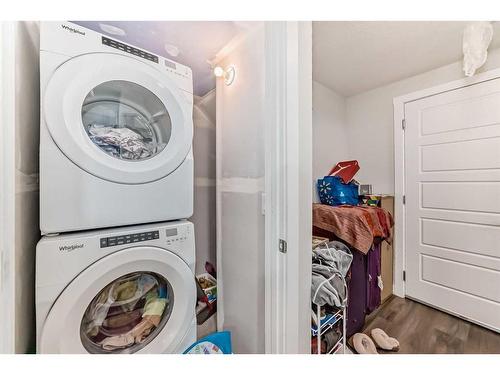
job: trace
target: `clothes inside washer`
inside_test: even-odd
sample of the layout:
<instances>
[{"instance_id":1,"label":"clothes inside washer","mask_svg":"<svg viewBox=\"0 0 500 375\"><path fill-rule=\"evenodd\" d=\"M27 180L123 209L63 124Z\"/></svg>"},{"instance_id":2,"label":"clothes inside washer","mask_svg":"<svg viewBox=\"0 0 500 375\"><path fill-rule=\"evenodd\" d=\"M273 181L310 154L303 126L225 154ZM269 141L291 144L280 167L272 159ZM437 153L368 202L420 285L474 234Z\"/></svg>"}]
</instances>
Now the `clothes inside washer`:
<instances>
[{"instance_id":1,"label":"clothes inside washer","mask_svg":"<svg viewBox=\"0 0 500 375\"><path fill-rule=\"evenodd\" d=\"M87 332L95 331L94 328L101 326L108 315L111 308L118 307L124 312L133 310L136 304L142 296L146 295L157 283L154 277L149 274L141 274L137 278L136 273L129 277L124 277L106 287L91 304L89 314L90 317Z\"/></svg>"},{"instance_id":2,"label":"clothes inside washer","mask_svg":"<svg viewBox=\"0 0 500 375\"><path fill-rule=\"evenodd\" d=\"M103 289L90 304L85 313L82 323L82 341L87 349L92 353L99 353L114 352L131 347L135 344L140 344L153 333L160 324L163 318L168 318L172 306L168 290L168 282L159 276L154 274L137 272L120 278Z\"/></svg>"},{"instance_id":3,"label":"clothes inside washer","mask_svg":"<svg viewBox=\"0 0 500 375\"><path fill-rule=\"evenodd\" d=\"M89 136L94 143L107 153L118 158L130 160L139 160L148 158L154 155L160 149L162 149L166 146L163 144L159 144L150 138L147 138L135 131L127 127L111 126L96 124L90 124L87 129Z\"/></svg>"},{"instance_id":4,"label":"clothes inside washer","mask_svg":"<svg viewBox=\"0 0 500 375\"><path fill-rule=\"evenodd\" d=\"M141 319L128 331L120 335L115 335L108 337L101 341L100 345L106 350L113 350L119 348L123 348L135 343L140 343L150 334L153 329L159 325L161 318L166 306L167 300L164 298L159 298L156 290L148 293L145 298L146 302L142 310Z\"/></svg>"}]
</instances>

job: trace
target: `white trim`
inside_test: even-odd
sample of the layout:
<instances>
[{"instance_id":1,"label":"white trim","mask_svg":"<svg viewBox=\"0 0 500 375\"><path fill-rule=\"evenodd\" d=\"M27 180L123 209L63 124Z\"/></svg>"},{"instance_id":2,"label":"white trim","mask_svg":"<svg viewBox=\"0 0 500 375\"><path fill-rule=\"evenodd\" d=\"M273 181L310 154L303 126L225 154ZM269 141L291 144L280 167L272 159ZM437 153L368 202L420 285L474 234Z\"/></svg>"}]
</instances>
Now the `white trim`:
<instances>
[{"instance_id":1,"label":"white trim","mask_svg":"<svg viewBox=\"0 0 500 375\"><path fill-rule=\"evenodd\" d=\"M404 118L404 102L399 102L398 98L394 98L394 162L395 170L394 213L394 232L393 247L394 251L393 266L393 294L400 297L405 297L405 284L403 281L403 272L405 268L405 254L404 250L405 238L404 224L405 216L405 207L403 204L403 197L405 189L404 180L404 132L402 128L402 121Z\"/></svg>"},{"instance_id":2,"label":"white trim","mask_svg":"<svg viewBox=\"0 0 500 375\"><path fill-rule=\"evenodd\" d=\"M231 178L221 178L219 186L219 192L229 192L238 193L253 194L257 194L261 193L264 189L264 178L242 178L235 177Z\"/></svg>"},{"instance_id":3,"label":"white trim","mask_svg":"<svg viewBox=\"0 0 500 375\"><path fill-rule=\"evenodd\" d=\"M2 326L0 337L0 353L10 354L15 353L15 302L15 253L15 156L14 151L15 141L15 42L16 26L15 22L1 22L0 27L0 49L1 53L0 66L0 140L1 144L0 151L0 240L0 319Z\"/></svg>"},{"instance_id":4,"label":"white trim","mask_svg":"<svg viewBox=\"0 0 500 375\"><path fill-rule=\"evenodd\" d=\"M312 22L267 22L265 27L266 79L266 106L265 213L266 252L265 257L265 301L266 353L310 353L310 293L311 271L310 247L312 224L311 212L312 202L312 193L310 188L312 159ZM278 251L279 239L287 240L287 252L284 254Z\"/></svg>"},{"instance_id":5,"label":"white trim","mask_svg":"<svg viewBox=\"0 0 500 375\"><path fill-rule=\"evenodd\" d=\"M461 79L397 97L393 99L394 113L394 133L395 199L394 255L394 294L401 297L405 297L405 283L402 277L405 266L406 259L405 252L405 208L403 204L403 197L405 189L404 132L402 128L402 121L405 117L404 108L406 103L445 92L458 89L491 80L500 78L500 67L474 76Z\"/></svg>"},{"instance_id":6,"label":"white trim","mask_svg":"<svg viewBox=\"0 0 500 375\"><path fill-rule=\"evenodd\" d=\"M222 245L221 241L222 237L222 195L219 191L218 183L222 178L222 158L218 156L223 154L222 140L221 133L222 122L220 118L220 114L223 113L223 99L222 101L220 92L216 89L215 95L216 117L215 128L216 126L215 140L217 157L216 158L216 237L216 268L220 269L222 262L221 263L222 255ZM220 303L217 309L216 321L217 319L217 330L221 332L224 328L225 317L224 312L224 305ZM218 285L217 292L219 300L223 301L223 280L222 271L217 275L218 281Z\"/></svg>"},{"instance_id":7,"label":"white trim","mask_svg":"<svg viewBox=\"0 0 500 375\"><path fill-rule=\"evenodd\" d=\"M280 334L283 329L280 323L280 316L285 303L282 296L279 292L283 282L280 272L283 266L282 258L276 249L280 235L279 231L282 215L279 202L283 188L282 183L280 163L282 156L281 150L282 146L282 131L285 126L285 115L286 107L283 102L283 94L286 90L286 73L283 67L285 63L286 41L282 34L286 35L286 22L271 22L265 24L265 48L266 58L265 62L266 82L265 91L266 95L265 154L265 240L265 349L267 354L278 353L282 352L283 343ZM269 150L275 150L275 152L266 152Z\"/></svg>"}]
</instances>

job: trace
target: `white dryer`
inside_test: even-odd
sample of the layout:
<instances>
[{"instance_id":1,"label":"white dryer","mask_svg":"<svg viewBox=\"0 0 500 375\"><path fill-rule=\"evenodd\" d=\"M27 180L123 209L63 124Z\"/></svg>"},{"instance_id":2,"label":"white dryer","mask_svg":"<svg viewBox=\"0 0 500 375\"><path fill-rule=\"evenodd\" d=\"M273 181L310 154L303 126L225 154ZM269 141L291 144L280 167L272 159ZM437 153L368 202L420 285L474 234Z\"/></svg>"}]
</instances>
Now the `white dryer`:
<instances>
[{"instance_id":1,"label":"white dryer","mask_svg":"<svg viewBox=\"0 0 500 375\"><path fill-rule=\"evenodd\" d=\"M181 353L196 340L196 320L195 316L196 290L194 275L195 259L195 249L193 225L186 220L152 225L143 225L62 235L42 238L37 246L36 275L37 353Z\"/></svg>"},{"instance_id":2,"label":"white dryer","mask_svg":"<svg viewBox=\"0 0 500 375\"><path fill-rule=\"evenodd\" d=\"M40 155L40 227L43 234L190 218L193 210L193 164L192 147L193 129L192 112L193 102L191 69L164 58L68 22L42 22L40 48L41 106Z\"/></svg>"}]
</instances>

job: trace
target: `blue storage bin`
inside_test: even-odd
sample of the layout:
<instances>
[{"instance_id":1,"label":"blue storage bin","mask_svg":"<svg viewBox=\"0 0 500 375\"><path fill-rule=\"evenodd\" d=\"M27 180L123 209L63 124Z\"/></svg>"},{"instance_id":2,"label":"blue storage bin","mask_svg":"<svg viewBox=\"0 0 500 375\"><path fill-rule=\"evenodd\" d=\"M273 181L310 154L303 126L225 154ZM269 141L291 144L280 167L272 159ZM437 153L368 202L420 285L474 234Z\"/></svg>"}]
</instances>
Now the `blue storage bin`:
<instances>
[{"instance_id":1,"label":"blue storage bin","mask_svg":"<svg viewBox=\"0 0 500 375\"><path fill-rule=\"evenodd\" d=\"M359 199L359 186L353 182L345 185L340 178L335 176L324 176L326 177L317 180L317 187L318 193L321 203L333 206L342 205L358 205Z\"/></svg>"},{"instance_id":2,"label":"blue storage bin","mask_svg":"<svg viewBox=\"0 0 500 375\"><path fill-rule=\"evenodd\" d=\"M184 354L232 354L232 350L231 337L230 331L224 331L211 334L199 340L193 344L187 349L185 350Z\"/></svg>"}]
</instances>

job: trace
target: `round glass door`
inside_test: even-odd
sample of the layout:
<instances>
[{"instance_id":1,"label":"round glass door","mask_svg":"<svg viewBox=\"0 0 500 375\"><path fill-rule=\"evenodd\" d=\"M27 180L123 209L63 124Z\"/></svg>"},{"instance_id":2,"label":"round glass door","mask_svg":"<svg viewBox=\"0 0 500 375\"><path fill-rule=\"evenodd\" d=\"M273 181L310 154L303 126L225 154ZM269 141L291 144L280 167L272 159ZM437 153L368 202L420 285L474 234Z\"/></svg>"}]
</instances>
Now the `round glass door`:
<instances>
[{"instance_id":1,"label":"round glass door","mask_svg":"<svg viewBox=\"0 0 500 375\"><path fill-rule=\"evenodd\" d=\"M44 89L42 103L42 120L54 142L64 155L77 166L95 177L122 184L141 184L153 182L168 176L182 164L192 147L193 130L192 109L192 94L183 91L170 77L151 65L134 58L110 53L90 53L71 58L57 68Z\"/></svg>"},{"instance_id":2,"label":"round glass door","mask_svg":"<svg viewBox=\"0 0 500 375\"><path fill-rule=\"evenodd\" d=\"M158 97L150 91L142 86L128 81L116 80L102 83L95 87L87 94L82 107L82 117L83 125L88 136L96 146L109 155L122 160L131 161L139 161L149 159L160 153L166 146L170 139L172 127L171 119L167 109Z\"/></svg>"},{"instance_id":3,"label":"round glass door","mask_svg":"<svg viewBox=\"0 0 500 375\"><path fill-rule=\"evenodd\" d=\"M173 289L170 284L164 277L152 272L134 272L121 277L104 287L91 302L84 313L80 328L80 335L83 346L90 353L102 354L111 353L134 353L147 345L163 329L171 314L174 301Z\"/></svg>"}]
</instances>

